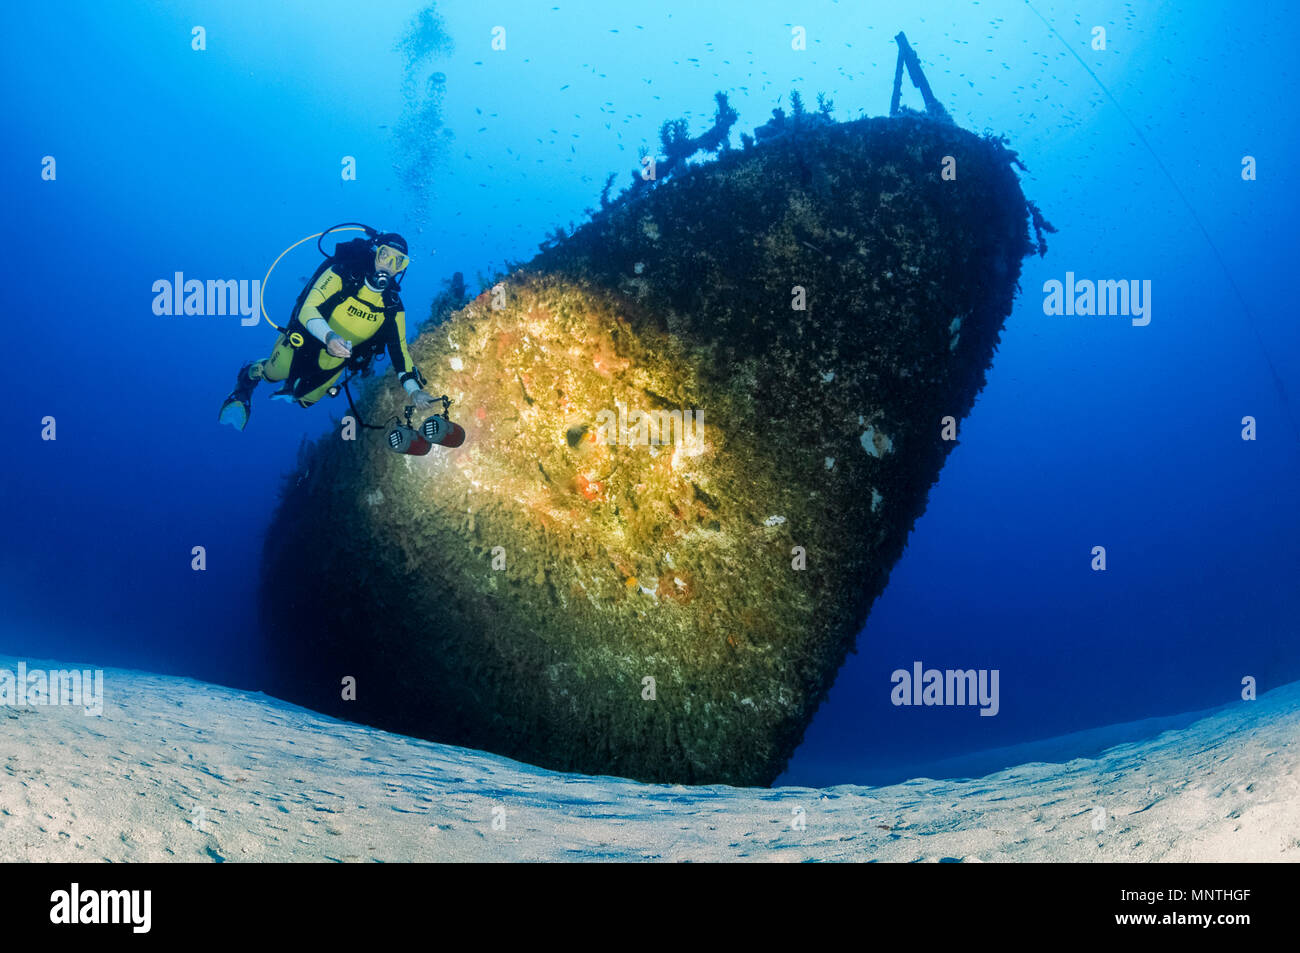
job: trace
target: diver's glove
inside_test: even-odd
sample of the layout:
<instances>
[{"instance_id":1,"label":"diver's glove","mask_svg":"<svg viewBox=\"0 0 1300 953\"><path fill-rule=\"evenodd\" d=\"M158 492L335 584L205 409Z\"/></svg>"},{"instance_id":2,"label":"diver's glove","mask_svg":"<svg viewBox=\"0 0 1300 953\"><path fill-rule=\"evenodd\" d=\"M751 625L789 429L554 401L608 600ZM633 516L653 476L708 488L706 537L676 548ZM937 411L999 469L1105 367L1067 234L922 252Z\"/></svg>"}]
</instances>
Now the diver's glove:
<instances>
[{"instance_id":1,"label":"diver's glove","mask_svg":"<svg viewBox=\"0 0 1300 953\"><path fill-rule=\"evenodd\" d=\"M417 369L401 383L411 405L418 409L424 409L434 405L438 400L423 391L420 385L422 378Z\"/></svg>"},{"instance_id":2,"label":"diver's glove","mask_svg":"<svg viewBox=\"0 0 1300 953\"><path fill-rule=\"evenodd\" d=\"M423 390L417 390L409 395L410 402L417 408L421 410L435 405L437 400Z\"/></svg>"},{"instance_id":3,"label":"diver's glove","mask_svg":"<svg viewBox=\"0 0 1300 953\"><path fill-rule=\"evenodd\" d=\"M339 358L351 358L352 350L351 342L335 332L330 331L325 338L325 342L326 350L333 356Z\"/></svg>"}]
</instances>

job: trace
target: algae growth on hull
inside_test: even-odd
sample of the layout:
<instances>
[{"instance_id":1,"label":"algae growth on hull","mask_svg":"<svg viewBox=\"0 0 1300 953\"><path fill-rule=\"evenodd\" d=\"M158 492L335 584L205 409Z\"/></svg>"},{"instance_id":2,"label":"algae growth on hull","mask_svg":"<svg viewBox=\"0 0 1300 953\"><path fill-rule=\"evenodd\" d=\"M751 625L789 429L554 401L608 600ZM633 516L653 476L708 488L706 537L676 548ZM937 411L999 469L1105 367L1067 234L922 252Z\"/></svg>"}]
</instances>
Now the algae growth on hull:
<instances>
[{"instance_id":1,"label":"algae growth on hull","mask_svg":"<svg viewBox=\"0 0 1300 953\"><path fill-rule=\"evenodd\" d=\"M906 116L817 125L718 158L626 195L414 341L411 352L469 434L463 447L417 459L389 454L374 440L321 439L287 486L266 544L263 600L279 694L337 715L564 770L687 783L768 784L783 770L887 580L953 442L944 438L944 418L963 419L981 388L1030 243L1028 207L1002 144L930 118ZM396 412L391 388L369 388L360 406L368 419ZM305 553L331 594L301 581ZM340 700L341 679L356 678L356 700Z\"/></svg>"}]
</instances>

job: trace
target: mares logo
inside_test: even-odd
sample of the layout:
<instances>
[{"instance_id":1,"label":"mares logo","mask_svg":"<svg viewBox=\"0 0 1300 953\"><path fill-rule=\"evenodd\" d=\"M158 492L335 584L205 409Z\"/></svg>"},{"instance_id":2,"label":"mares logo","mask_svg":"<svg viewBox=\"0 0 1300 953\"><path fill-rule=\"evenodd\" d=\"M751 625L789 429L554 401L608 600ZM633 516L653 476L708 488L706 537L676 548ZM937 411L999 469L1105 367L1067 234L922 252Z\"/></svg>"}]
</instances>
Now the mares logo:
<instances>
[{"instance_id":1,"label":"mares logo","mask_svg":"<svg viewBox=\"0 0 1300 953\"><path fill-rule=\"evenodd\" d=\"M363 310L349 303L347 310L349 314L358 317L374 322L380 320L380 313L376 312Z\"/></svg>"}]
</instances>

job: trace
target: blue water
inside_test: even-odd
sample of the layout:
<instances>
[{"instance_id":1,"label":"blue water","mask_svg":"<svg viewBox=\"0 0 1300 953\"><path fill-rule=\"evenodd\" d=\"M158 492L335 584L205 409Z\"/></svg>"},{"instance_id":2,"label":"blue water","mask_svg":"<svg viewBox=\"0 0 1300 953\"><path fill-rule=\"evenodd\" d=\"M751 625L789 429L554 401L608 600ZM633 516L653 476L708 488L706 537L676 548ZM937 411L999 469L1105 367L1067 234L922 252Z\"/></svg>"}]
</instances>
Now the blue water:
<instances>
[{"instance_id":1,"label":"blue water","mask_svg":"<svg viewBox=\"0 0 1300 953\"><path fill-rule=\"evenodd\" d=\"M1245 675L1266 689L1299 678L1300 440L1267 364L1300 401L1300 334L1293 291L1298 197L1289 166L1300 145L1293 95L1300 13L1288 5L1034 2L1127 112L1194 207L1242 292L1242 303L1178 193L1115 105L1024 2L782 3L611 5L560 3L447 4L421 22L421 4L390 2L371 14L351 3L49 4L8 11L0 73L8 93L4 152L11 300L3 435L0 652L129 666L259 688L255 599L260 548L282 476L293 467L301 437L321 434L343 407L294 408L259 398L246 434L217 426L214 413L242 361L266 355L274 332L229 316L155 316L156 279L259 279L283 247L336 221L359 219L407 235L413 260L403 291L413 325L452 271L474 276L530 254L555 226L581 221L611 171L621 186L664 119L685 116L702 132L721 89L740 113L733 144L798 88L809 103L825 91L841 119L887 112L898 29L907 33L939 98L962 127L1005 134L1028 167L1023 188L1058 228L1046 258L1026 260L1020 295L984 389L881 600L782 782L892 781L938 759L1115 723L1212 707L1237 699ZM913 665L1000 671L1000 711L891 705L890 672ZM1152 281L1152 322L1043 315L1043 281L1076 276ZM280 320L318 258L307 244L285 258L266 290L267 309ZM807 51L791 50L791 16L808 31ZM304 571L303 584L327 599L329 582ZM1107 547L1107 571L1089 569L1095 545ZM1258 419L1258 440L1240 439L1245 415ZM191 570L192 547L206 547L207 570ZM1257 158L1258 180L1242 181L1245 155ZM40 439L45 416L56 418L57 441ZM1106 50L1091 49L1092 27L1106 28ZM345 155L356 158L357 180L340 177ZM506 50L490 49L496 25L506 28ZM205 28L206 50L191 49L193 27ZM41 178L44 156L56 160L54 181Z\"/></svg>"}]
</instances>

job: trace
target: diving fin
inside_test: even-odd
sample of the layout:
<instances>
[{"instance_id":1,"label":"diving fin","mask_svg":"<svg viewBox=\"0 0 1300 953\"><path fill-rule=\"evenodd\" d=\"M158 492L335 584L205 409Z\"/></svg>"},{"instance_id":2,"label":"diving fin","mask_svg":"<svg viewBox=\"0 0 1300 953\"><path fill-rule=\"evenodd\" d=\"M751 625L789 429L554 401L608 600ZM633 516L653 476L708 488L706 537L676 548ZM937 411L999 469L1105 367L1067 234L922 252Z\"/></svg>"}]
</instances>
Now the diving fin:
<instances>
[{"instance_id":1,"label":"diving fin","mask_svg":"<svg viewBox=\"0 0 1300 953\"><path fill-rule=\"evenodd\" d=\"M249 375L250 364L246 364L240 369L235 390L226 398L219 413L219 423L229 424L242 432L245 428L251 414L251 397L258 382Z\"/></svg>"},{"instance_id":2,"label":"diving fin","mask_svg":"<svg viewBox=\"0 0 1300 953\"><path fill-rule=\"evenodd\" d=\"M224 402L219 414L219 422L231 425L240 431L245 430L251 411L250 403L233 392Z\"/></svg>"}]
</instances>

